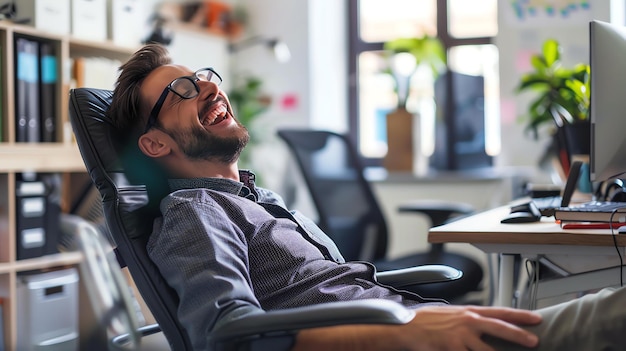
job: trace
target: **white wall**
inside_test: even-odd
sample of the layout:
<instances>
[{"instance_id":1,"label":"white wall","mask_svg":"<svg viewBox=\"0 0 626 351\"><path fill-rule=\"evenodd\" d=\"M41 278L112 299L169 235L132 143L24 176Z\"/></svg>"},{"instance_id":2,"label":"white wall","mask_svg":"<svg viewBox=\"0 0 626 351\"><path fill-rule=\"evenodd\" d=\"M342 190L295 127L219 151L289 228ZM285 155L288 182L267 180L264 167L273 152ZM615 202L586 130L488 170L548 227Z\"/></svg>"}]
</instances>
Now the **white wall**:
<instances>
[{"instance_id":1,"label":"white wall","mask_svg":"<svg viewBox=\"0 0 626 351\"><path fill-rule=\"evenodd\" d=\"M348 43L346 18L348 17L346 2L334 0L316 0L309 2L310 61L311 83L310 123L313 128L328 129L340 132L347 132L348 126L348 80L347 73L348 69L347 48Z\"/></svg>"}]
</instances>

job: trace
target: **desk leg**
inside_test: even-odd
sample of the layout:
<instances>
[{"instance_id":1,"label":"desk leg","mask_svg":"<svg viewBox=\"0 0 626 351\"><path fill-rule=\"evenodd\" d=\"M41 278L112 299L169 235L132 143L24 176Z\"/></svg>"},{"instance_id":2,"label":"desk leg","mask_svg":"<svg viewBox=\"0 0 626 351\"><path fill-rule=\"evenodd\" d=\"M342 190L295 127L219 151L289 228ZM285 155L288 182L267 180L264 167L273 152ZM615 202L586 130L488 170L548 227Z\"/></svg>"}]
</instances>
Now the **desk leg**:
<instances>
[{"instance_id":1,"label":"desk leg","mask_svg":"<svg viewBox=\"0 0 626 351\"><path fill-rule=\"evenodd\" d=\"M501 254L500 256L498 286L498 293L496 303L497 306L515 307L513 306L514 280L514 265L515 255L511 254Z\"/></svg>"}]
</instances>

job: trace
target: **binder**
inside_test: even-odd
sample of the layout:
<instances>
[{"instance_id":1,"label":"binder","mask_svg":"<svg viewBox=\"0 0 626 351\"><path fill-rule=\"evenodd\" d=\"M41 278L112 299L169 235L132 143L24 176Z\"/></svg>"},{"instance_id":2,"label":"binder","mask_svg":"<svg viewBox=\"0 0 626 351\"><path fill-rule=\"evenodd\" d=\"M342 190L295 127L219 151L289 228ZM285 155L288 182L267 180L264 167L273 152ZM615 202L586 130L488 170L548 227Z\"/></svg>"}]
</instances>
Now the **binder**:
<instances>
[{"instance_id":1,"label":"binder","mask_svg":"<svg viewBox=\"0 0 626 351\"><path fill-rule=\"evenodd\" d=\"M57 109L56 100L56 85L58 80L56 51L53 43L47 42L41 42L39 54L40 83L39 87L40 95L40 140L44 142L54 142L56 138Z\"/></svg>"},{"instance_id":2,"label":"binder","mask_svg":"<svg viewBox=\"0 0 626 351\"><path fill-rule=\"evenodd\" d=\"M28 60L28 55L26 52L27 41L22 38L16 38L15 43L16 61L15 99L16 127L16 141L21 142L26 141L27 137L27 123L26 112L27 101L26 76L28 71L25 67L26 63Z\"/></svg>"},{"instance_id":3,"label":"binder","mask_svg":"<svg viewBox=\"0 0 626 351\"><path fill-rule=\"evenodd\" d=\"M17 260L38 257L44 255L46 247L46 222L45 224L47 203L46 196L46 188L44 182L34 179L32 180L20 179L16 181L16 228Z\"/></svg>"},{"instance_id":4,"label":"binder","mask_svg":"<svg viewBox=\"0 0 626 351\"><path fill-rule=\"evenodd\" d=\"M40 140L39 92L38 46L38 42L22 37L16 37L16 63L17 67L16 72L16 111L17 115L16 132L16 140L19 142L36 142Z\"/></svg>"},{"instance_id":5,"label":"binder","mask_svg":"<svg viewBox=\"0 0 626 351\"><path fill-rule=\"evenodd\" d=\"M2 71L0 68L0 142L2 142L3 138L3 127L2 127L4 123L3 119L5 118L4 114L3 105L4 94L3 90L4 78L2 75ZM2 49L3 49L0 45L0 66L1 68L3 64L2 59ZM2 351L2 349L0 349L0 351Z\"/></svg>"}]
</instances>

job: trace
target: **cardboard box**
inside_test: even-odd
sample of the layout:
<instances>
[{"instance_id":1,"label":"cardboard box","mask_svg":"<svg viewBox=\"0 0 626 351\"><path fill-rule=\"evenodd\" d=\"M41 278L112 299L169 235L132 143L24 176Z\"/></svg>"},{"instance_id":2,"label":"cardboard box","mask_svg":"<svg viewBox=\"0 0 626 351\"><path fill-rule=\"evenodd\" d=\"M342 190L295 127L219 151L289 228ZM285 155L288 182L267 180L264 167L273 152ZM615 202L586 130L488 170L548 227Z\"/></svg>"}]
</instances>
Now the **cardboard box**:
<instances>
[{"instance_id":1,"label":"cardboard box","mask_svg":"<svg viewBox=\"0 0 626 351\"><path fill-rule=\"evenodd\" d=\"M103 41L107 39L107 5L106 0L71 0L71 31L72 35L78 38L99 41Z\"/></svg>"},{"instance_id":2,"label":"cardboard box","mask_svg":"<svg viewBox=\"0 0 626 351\"><path fill-rule=\"evenodd\" d=\"M139 0L108 0L108 38L116 44L121 46L134 47L139 47L143 38L145 29L144 23L148 20L144 18L143 3Z\"/></svg>"},{"instance_id":3,"label":"cardboard box","mask_svg":"<svg viewBox=\"0 0 626 351\"><path fill-rule=\"evenodd\" d=\"M61 34L70 34L70 0L18 0L16 3L16 19L30 19L30 24L36 28L50 33Z\"/></svg>"}]
</instances>

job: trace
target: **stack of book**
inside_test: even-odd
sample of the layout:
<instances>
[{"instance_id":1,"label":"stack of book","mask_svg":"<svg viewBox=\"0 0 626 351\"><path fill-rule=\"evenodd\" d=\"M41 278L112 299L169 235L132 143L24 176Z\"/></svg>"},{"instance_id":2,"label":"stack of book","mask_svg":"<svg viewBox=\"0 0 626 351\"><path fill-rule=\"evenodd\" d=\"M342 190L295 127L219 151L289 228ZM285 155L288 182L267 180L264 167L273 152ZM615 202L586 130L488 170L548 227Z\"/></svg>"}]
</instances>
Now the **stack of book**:
<instances>
[{"instance_id":1,"label":"stack of book","mask_svg":"<svg viewBox=\"0 0 626 351\"><path fill-rule=\"evenodd\" d=\"M589 201L585 203L558 208L554 214L555 219L564 222L594 222L615 223L617 224L626 223L626 202Z\"/></svg>"}]
</instances>

